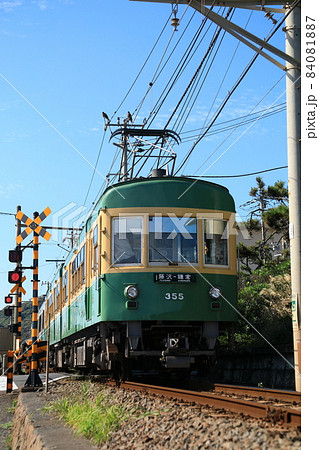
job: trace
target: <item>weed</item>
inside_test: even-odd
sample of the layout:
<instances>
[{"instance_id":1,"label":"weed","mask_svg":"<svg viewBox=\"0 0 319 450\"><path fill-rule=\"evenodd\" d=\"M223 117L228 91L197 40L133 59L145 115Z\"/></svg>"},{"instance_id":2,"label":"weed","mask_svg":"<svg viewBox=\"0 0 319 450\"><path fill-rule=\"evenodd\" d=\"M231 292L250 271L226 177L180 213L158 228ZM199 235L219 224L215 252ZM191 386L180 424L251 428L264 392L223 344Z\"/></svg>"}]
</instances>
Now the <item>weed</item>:
<instances>
[{"instance_id":1,"label":"weed","mask_svg":"<svg viewBox=\"0 0 319 450\"><path fill-rule=\"evenodd\" d=\"M84 436L95 444L100 445L109 440L112 433L120 428L123 422L133 418L138 419L153 414L160 414L157 412L152 413L143 411L138 408L133 408L126 405L117 403L111 396L106 393L95 393L91 383L83 383L83 385L75 395L61 398L50 404L45 407L45 411L56 413L70 426L75 430L75 432Z\"/></svg>"},{"instance_id":2,"label":"weed","mask_svg":"<svg viewBox=\"0 0 319 450\"><path fill-rule=\"evenodd\" d=\"M12 405L9 407L7 407L7 412L10 413L14 413L17 406L17 401L19 400L15 399L12 401Z\"/></svg>"},{"instance_id":3,"label":"weed","mask_svg":"<svg viewBox=\"0 0 319 450\"><path fill-rule=\"evenodd\" d=\"M2 430L3 429L6 430L12 428L13 428L13 422L8 422L1 425Z\"/></svg>"}]
</instances>

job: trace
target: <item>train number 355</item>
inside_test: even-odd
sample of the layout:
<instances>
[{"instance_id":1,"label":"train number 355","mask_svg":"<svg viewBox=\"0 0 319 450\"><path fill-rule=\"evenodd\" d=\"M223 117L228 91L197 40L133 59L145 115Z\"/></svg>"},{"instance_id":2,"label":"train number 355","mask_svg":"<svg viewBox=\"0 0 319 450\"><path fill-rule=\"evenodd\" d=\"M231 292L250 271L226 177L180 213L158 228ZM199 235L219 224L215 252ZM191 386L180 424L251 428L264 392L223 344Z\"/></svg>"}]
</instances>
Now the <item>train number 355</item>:
<instances>
[{"instance_id":1,"label":"train number 355","mask_svg":"<svg viewBox=\"0 0 319 450\"><path fill-rule=\"evenodd\" d=\"M165 295L165 299L168 300L184 300L184 293L179 292L179 293L174 292L172 293L166 293Z\"/></svg>"}]
</instances>

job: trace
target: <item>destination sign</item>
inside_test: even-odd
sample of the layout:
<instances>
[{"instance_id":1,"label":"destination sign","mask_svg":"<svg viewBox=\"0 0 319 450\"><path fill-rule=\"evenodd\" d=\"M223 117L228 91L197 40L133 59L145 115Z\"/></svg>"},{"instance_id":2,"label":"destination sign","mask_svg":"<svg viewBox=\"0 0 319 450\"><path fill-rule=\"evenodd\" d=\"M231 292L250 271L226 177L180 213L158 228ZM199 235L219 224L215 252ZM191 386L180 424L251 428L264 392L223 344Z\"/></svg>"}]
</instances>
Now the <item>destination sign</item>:
<instances>
[{"instance_id":1,"label":"destination sign","mask_svg":"<svg viewBox=\"0 0 319 450\"><path fill-rule=\"evenodd\" d=\"M154 282L161 283L192 283L196 281L196 274L192 273L173 273L169 272L171 273L154 273Z\"/></svg>"}]
</instances>

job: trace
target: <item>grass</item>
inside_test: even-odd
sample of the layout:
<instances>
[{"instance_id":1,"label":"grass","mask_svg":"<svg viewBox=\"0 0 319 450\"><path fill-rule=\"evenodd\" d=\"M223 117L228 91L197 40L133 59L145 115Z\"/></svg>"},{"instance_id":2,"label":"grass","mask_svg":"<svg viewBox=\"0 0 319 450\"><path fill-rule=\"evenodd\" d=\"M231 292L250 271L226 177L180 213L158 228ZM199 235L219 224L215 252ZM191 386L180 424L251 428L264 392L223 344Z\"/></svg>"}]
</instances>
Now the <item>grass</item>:
<instances>
[{"instance_id":1,"label":"grass","mask_svg":"<svg viewBox=\"0 0 319 450\"><path fill-rule=\"evenodd\" d=\"M8 422L3 424L2 423L1 428L5 430L13 428L13 422Z\"/></svg>"},{"instance_id":2,"label":"grass","mask_svg":"<svg viewBox=\"0 0 319 450\"><path fill-rule=\"evenodd\" d=\"M19 400L15 399L12 402L12 406L8 407L7 410L10 413L14 413L17 405L17 401Z\"/></svg>"},{"instance_id":3,"label":"grass","mask_svg":"<svg viewBox=\"0 0 319 450\"><path fill-rule=\"evenodd\" d=\"M76 395L64 397L50 403L45 409L47 411L52 411L56 413L70 426L75 430L75 432L84 436L95 444L99 445L109 440L111 433L119 429L123 422L133 417L140 418L146 414L136 408L129 408L124 404L115 403L111 397L105 393L94 394L91 383L87 382L82 387Z\"/></svg>"},{"instance_id":4,"label":"grass","mask_svg":"<svg viewBox=\"0 0 319 450\"><path fill-rule=\"evenodd\" d=\"M5 442L7 450L11 450L12 446L13 430L14 425L13 421L12 421L2 424L0 428L3 430L11 430L11 433L5 438ZM9 407L7 407L7 412L13 414L14 414L15 410L17 406L17 399L15 399L12 401L12 405Z\"/></svg>"}]
</instances>

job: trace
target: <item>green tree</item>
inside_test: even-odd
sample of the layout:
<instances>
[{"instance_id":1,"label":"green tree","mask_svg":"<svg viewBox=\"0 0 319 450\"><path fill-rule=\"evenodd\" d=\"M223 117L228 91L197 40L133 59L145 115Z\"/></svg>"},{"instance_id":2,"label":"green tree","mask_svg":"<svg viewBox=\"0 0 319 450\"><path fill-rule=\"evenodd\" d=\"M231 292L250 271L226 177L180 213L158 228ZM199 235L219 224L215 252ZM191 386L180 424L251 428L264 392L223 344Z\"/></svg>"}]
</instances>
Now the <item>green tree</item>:
<instances>
[{"instance_id":1,"label":"green tree","mask_svg":"<svg viewBox=\"0 0 319 450\"><path fill-rule=\"evenodd\" d=\"M291 297L290 261L274 261L265 264L263 268L251 272L250 274L242 272L239 275L239 282L238 307L240 314L239 320L236 326L236 330L235 335L237 343L255 346L268 346L267 341L275 345L292 343Z\"/></svg>"},{"instance_id":2,"label":"green tree","mask_svg":"<svg viewBox=\"0 0 319 450\"><path fill-rule=\"evenodd\" d=\"M288 203L288 192L283 181L278 181L272 186L266 186L261 177L256 177L257 186L251 188L249 195L253 198L243 205L249 207L249 218L245 224L249 232L260 231L261 239L252 246L247 246L243 243L239 244L238 249L239 258L242 265L242 269L250 273L255 269L260 269L267 261L271 261L273 257L273 244L272 240L275 236L281 240L288 241L289 216ZM285 253L284 257L288 256Z\"/></svg>"}]
</instances>

